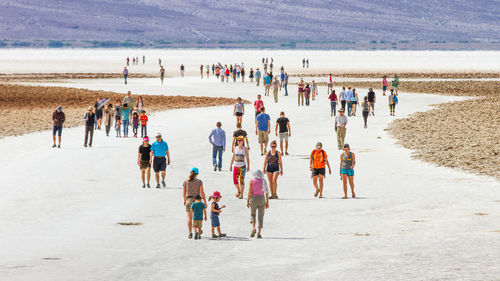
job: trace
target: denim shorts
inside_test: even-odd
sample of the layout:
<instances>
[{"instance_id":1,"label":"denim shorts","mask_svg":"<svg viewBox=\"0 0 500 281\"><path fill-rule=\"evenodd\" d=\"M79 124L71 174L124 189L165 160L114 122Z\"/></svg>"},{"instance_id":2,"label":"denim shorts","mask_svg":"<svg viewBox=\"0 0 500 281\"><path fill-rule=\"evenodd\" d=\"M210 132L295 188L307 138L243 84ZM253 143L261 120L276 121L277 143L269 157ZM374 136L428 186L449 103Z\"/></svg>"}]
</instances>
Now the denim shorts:
<instances>
[{"instance_id":1,"label":"denim shorts","mask_svg":"<svg viewBox=\"0 0 500 281\"><path fill-rule=\"evenodd\" d=\"M61 136L62 132L62 126L53 126L53 132L52 130L53 136L55 136L57 132L58 136Z\"/></svg>"},{"instance_id":2,"label":"denim shorts","mask_svg":"<svg viewBox=\"0 0 500 281\"><path fill-rule=\"evenodd\" d=\"M342 174L346 174L348 176L354 176L354 170L352 169L342 169L341 167L340 173Z\"/></svg>"},{"instance_id":3,"label":"denim shorts","mask_svg":"<svg viewBox=\"0 0 500 281\"><path fill-rule=\"evenodd\" d=\"M219 216L217 215L212 215L210 216L211 220L211 226L214 227L219 227L220 225Z\"/></svg>"}]
</instances>

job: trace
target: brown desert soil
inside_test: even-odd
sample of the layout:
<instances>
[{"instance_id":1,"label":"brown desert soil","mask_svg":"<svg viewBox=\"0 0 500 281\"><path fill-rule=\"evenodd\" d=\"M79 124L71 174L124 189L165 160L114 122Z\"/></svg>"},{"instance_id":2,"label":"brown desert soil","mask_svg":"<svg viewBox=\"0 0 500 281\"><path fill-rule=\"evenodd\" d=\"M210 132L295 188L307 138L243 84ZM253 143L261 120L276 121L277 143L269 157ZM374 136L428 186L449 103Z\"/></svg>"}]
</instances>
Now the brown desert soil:
<instances>
[{"instance_id":1,"label":"brown desert soil","mask_svg":"<svg viewBox=\"0 0 500 281\"><path fill-rule=\"evenodd\" d=\"M48 130L52 128L52 114L57 107L61 105L66 116L64 127L70 127L82 125L82 119L89 105L93 105L98 97L108 97L113 104L118 100L122 101L125 95L119 93L70 88L59 87L24 86L18 85L4 84L0 84L0 114L3 125L0 128L0 137L24 134L37 131ZM199 97L173 96L145 95L143 97L147 114L156 111L172 109L185 108L217 106L234 104L235 100L227 98ZM138 95L133 95L135 101Z\"/></svg>"},{"instance_id":2,"label":"brown desert soil","mask_svg":"<svg viewBox=\"0 0 500 281\"><path fill-rule=\"evenodd\" d=\"M383 76L386 75L389 82L394 76L394 74L398 74L399 77L409 78L416 79L426 78L447 79L467 79L490 78L500 78L500 73L490 72L477 72L465 73L443 72L423 72L417 73L411 72L397 73L385 73L377 72L365 73L361 72L357 73L346 73L332 72L333 78L337 77L352 78L378 78L382 79ZM311 73L301 73L291 74L288 76L297 77L316 77L320 76L324 77L328 77L330 73L309 72Z\"/></svg>"}]
</instances>

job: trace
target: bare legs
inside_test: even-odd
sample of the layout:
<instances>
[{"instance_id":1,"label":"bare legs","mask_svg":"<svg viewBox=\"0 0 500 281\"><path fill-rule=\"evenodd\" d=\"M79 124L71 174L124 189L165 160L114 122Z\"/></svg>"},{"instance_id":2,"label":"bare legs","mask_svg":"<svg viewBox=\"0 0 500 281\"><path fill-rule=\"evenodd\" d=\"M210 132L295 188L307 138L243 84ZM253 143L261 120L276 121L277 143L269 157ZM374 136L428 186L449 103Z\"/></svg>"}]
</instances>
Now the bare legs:
<instances>
[{"instance_id":1,"label":"bare legs","mask_svg":"<svg viewBox=\"0 0 500 281\"><path fill-rule=\"evenodd\" d=\"M277 194L277 181L279 174L279 172L276 172L272 173L267 173L268 180L270 185L271 195L273 198L275 194L276 196Z\"/></svg>"},{"instance_id":2,"label":"bare legs","mask_svg":"<svg viewBox=\"0 0 500 281\"><path fill-rule=\"evenodd\" d=\"M150 182L151 175L150 170L150 168L146 168L146 169L141 169L141 178L144 185L146 184L145 181L145 173L147 169L147 183L148 185Z\"/></svg>"},{"instance_id":3,"label":"bare legs","mask_svg":"<svg viewBox=\"0 0 500 281\"><path fill-rule=\"evenodd\" d=\"M346 174L342 174L341 177L342 177L343 185L344 196L343 199L347 199L347 183L348 181L351 188L352 196L354 199L356 196L355 197L354 187L354 183L353 176L349 176Z\"/></svg>"},{"instance_id":4,"label":"bare legs","mask_svg":"<svg viewBox=\"0 0 500 281\"><path fill-rule=\"evenodd\" d=\"M315 194L315 198L319 193L319 198L323 198L322 194L323 190L323 184L324 176L322 175L318 175L320 176L314 176L313 179L313 183L316 190ZM319 180L319 188L318 185L318 178Z\"/></svg>"}]
</instances>

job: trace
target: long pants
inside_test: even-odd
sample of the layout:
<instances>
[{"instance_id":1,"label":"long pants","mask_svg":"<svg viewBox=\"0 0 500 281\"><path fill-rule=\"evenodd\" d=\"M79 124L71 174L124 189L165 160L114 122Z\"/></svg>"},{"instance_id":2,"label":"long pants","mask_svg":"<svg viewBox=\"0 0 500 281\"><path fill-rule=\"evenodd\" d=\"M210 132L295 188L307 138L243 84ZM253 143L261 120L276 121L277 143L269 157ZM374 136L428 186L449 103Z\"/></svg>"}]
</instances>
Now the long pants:
<instances>
[{"instance_id":1,"label":"long pants","mask_svg":"<svg viewBox=\"0 0 500 281\"><path fill-rule=\"evenodd\" d=\"M395 111L395 107L396 105L394 102L393 104L389 104L390 112L392 115Z\"/></svg>"},{"instance_id":2,"label":"long pants","mask_svg":"<svg viewBox=\"0 0 500 281\"><path fill-rule=\"evenodd\" d=\"M300 105L304 105L304 93L302 92L298 92L298 103L299 107Z\"/></svg>"},{"instance_id":3,"label":"long pants","mask_svg":"<svg viewBox=\"0 0 500 281\"><path fill-rule=\"evenodd\" d=\"M256 78L256 86L259 86L260 84L260 78Z\"/></svg>"},{"instance_id":4,"label":"long pants","mask_svg":"<svg viewBox=\"0 0 500 281\"><path fill-rule=\"evenodd\" d=\"M134 136L137 136L138 130L138 126L133 126L133 132Z\"/></svg>"},{"instance_id":5,"label":"long pants","mask_svg":"<svg viewBox=\"0 0 500 281\"><path fill-rule=\"evenodd\" d=\"M344 100L341 101L341 106L344 111L345 111L346 107L346 101Z\"/></svg>"},{"instance_id":6,"label":"long pants","mask_svg":"<svg viewBox=\"0 0 500 281\"><path fill-rule=\"evenodd\" d=\"M342 149L344 145L344 141L346 133L346 128L344 127L337 127L337 136L338 148L341 149Z\"/></svg>"},{"instance_id":7,"label":"long pants","mask_svg":"<svg viewBox=\"0 0 500 281\"><path fill-rule=\"evenodd\" d=\"M110 132L111 125L106 125L105 128L106 132L106 136L109 136L109 132Z\"/></svg>"},{"instance_id":8,"label":"long pants","mask_svg":"<svg viewBox=\"0 0 500 281\"><path fill-rule=\"evenodd\" d=\"M127 79L128 75L124 75L124 81L126 85L127 83Z\"/></svg>"},{"instance_id":9,"label":"long pants","mask_svg":"<svg viewBox=\"0 0 500 281\"><path fill-rule=\"evenodd\" d=\"M336 116L336 104L338 104L334 101L331 101L331 113L335 114L333 115Z\"/></svg>"},{"instance_id":10,"label":"long pants","mask_svg":"<svg viewBox=\"0 0 500 281\"><path fill-rule=\"evenodd\" d=\"M218 168L221 169L222 167L222 162L223 148L224 147L220 146L213 145L213 152L212 156L213 162L214 167L216 164ZM218 164L217 162L218 159Z\"/></svg>"},{"instance_id":11,"label":"long pants","mask_svg":"<svg viewBox=\"0 0 500 281\"><path fill-rule=\"evenodd\" d=\"M125 120L121 121L123 122L123 130L124 136L128 136L128 130L129 124L129 120Z\"/></svg>"},{"instance_id":12,"label":"long pants","mask_svg":"<svg viewBox=\"0 0 500 281\"><path fill-rule=\"evenodd\" d=\"M364 121L364 125L366 126L367 124L367 120L369 113L368 111L362 111L362 113Z\"/></svg>"},{"instance_id":13,"label":"long pants","mask_svg":"<svg viewBox=\"0 0 500 281\"><path fill-rule=\"evenodd\" d=\"M309 106L310 104L310 97L306 97L305 102L306 106Z\"/></svg>"},{"instance_id":14,"label":"long pants","mask_svg":"<svg viewBox=\"0 0 500 281\"><path fill-rule=\"evenodd\" d=\"M348 110L348 115L350 116L352 113L352 102L348 102L347 104Z\"/></svg>"},{"instance_id":15,"label":"long pants","mask_svg":"<svg viewBox=\"0 0 500 281\"><path fill-rule=\"evenodd\" d=\"M91 147L93 139L94 128L93 124L92 126L87 126L86 124L85 129L85 134L84 145L87 145L87 142Z\"/></svg>"},{"instance_id":16,"label":"long pants","mask_svg":"<svg viewBox=\"0 0 500 281\"><path fill-rule=\"evenodd\" d=\"M288 96L287 85L287 83L285 83L284 86L285 92L285 96Z\"/></svg>"},{"instance_id":17,"label":"long pants","mask_svg":"<svg viewBox=\"0 0 500 281\"><path fill-rule=\"evenodd\" d=\"M141 128L141 138L144 137L148 136L147 135L147 125L142 125Z\"/></svg>"},{"instance_id":18,"label":"long pants","mask_svg":"<svg viewBox=\"0 0 500 281\"><path fill-rule=\"evenodd\" d=\"M258 227L262 228L263 227L265 208L265 196L263 195L256 195L258 196L254 196L250 199L251 217L251 222L256 222L256 216L258 219ZM258 218L257 215L257 210L258 212Z\"/></svg>"},{"instance_id":19,"label":"long pants","mask_svg":"<svg viewBox=\"0 0 500 281\"><path fill-rule=\"evenodd\" d=\"M274 100L277 104L278 100L278 88L274 88L273 91Z\"/></svg>"}]
</instances>

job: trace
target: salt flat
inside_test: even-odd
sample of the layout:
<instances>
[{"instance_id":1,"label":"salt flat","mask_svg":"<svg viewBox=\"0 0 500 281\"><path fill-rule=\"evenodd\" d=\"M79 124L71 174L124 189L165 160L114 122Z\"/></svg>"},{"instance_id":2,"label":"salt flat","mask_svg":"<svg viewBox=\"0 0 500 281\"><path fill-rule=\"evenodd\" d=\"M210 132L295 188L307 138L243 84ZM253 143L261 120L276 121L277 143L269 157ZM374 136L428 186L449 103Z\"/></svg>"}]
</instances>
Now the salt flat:
<instances>
[{"instance_id":1,"label":"salt flat","mask_svg":"<svg viewBox=\"0 0 500 281\"><path fill-rule=\"evenodd\" d=\"M338 172L338 152L325 88L320 87L320 94L310 107L296 107L296 86L290 86L291 97L281 97L277 105L267 96L264 101L272 120L283 110L291 120L292 130L289 156L284 158L284 174L278 181L279 200L273 200L266 214L262 241L250 239L249 211L242 200L235 199L231 176L228 167L231 155L226 151L222 172L212 172L211 148L206 137L220 120L228 136L235 128L232 106L173 110L150 115L149 133L162 132L171 149L172 164L167 170L167 189L142 190L136 160L139 140L106 138L103 131L96 131L94 148L82 148L84 127L64 129L62 149L51 149L50 133L44 132L0 139L1 190L0 205L0 280L227 280L437 280L494 280L500 276L500 223L500 183L493 179L424 163L410 158L411 152L397 145L385 130L394 117L388 116L387 99L379 94L375 117L369 117L369 129L363 129L361 117L350 117L346 139L357 156L355 181L358 199L341 200L342 192ZM119 78L97 81L84 80L61 84L66 86L149 94L240 97L253 101L262 88L249 83L223 84L218 81L188 77L167 79L165 88L160 87L158 79L132 79L126 87ZM193 166L198 166L207 194L219 189L223 196L221 203L228 206L221 216L222 230L230 236L223 240L204 239L197 241L187 239L181 184ZM333 174L326 177L325 200L314 199L307 158L317 141L322 142L332 164ZM429 110L430 105L459 99L454 97L402 93L396 119L415 112ZM247 106L243 127L250 133L251 169L262 168L263 160L258 151L251 106ZM142 222L141 226L120 226L117 222ZM204 225L205 233L209 233L209 221ZM360 98L367 90L360 90Z\"/></svg>"}]
</instances>

